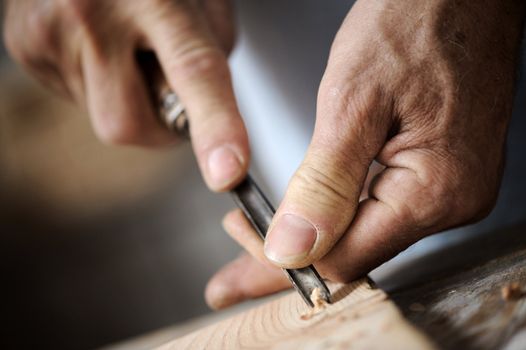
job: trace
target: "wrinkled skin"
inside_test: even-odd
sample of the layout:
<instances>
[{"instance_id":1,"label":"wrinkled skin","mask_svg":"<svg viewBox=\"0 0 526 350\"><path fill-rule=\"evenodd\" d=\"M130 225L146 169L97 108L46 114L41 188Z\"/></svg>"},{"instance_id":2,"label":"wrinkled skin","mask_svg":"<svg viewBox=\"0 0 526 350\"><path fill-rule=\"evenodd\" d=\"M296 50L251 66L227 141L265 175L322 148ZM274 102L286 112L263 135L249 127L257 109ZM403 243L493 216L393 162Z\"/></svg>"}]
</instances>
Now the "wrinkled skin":
<instances>
[{"instance_id":1,"label":"wrinkled skin","mask_svg":"<svg viewBox=\"0 0 526 350\"><path fill-rule=\"evenodd\" d=\"M315 130L306 157L292 179L263 245L239 210L229 213L224 220L225 230L249 252L223 268L210 281L205 294L210 306L219 308L286 288L290 285L278 267L294 268L314 263L324 277L345 283L367 272L427 235L484 218L495 204L503 168L506 132L511 114L514 80L525 8L523 0L486 0L478 2L455 0L404 1L388 0L358 0L347 16L335 38L319 90ZM193 145L205 179L212 190L228 190L245 174L249 157L247 137L234 100L225 55L231 46L233 30L229 21L218 20L214 14L225 20L226 7L215 2L163 1L105 2L101 1L26 1L39 4L36 10L13 0L7 4L6 38L11 54L40 79L64 91L88 108L98 134L105 140L138 144L171 143L171 137L157 125L133 57L136 48L154 50L171 87L179 94L191 117ZM381 165L369 172L373 160ZM205 9L214 2L215 11Z\"/></svg>"},{"instance_id":2,"label":"wrinkled skin","mask_svg":"<svg viewBox=\"0 0 526 350\"><path fill-rule=\"evenodd\" d=\"M485 217L494 206L501 180L507 126L511 115L514 82L524 6L518 2L484 1L484 4L466 1L369 1L359 0L347 16L334 41L325 73L319 89L315 130L306 157L289 184L285 197L277 211L264 247L239 211L228 214L223 222L227 232L254 256L244 255L225 267L210 281L206 293L209 305L218 308L290 287L290 283L274 265L292 268L314 263L321 275L333 281L347 282L371 270L425 236ZM374 159L383 166L368 176L373 180L364 188L369 166ZM313 240L301 240L310 223L318 236ZM301 224L291 223L291 214L300 217ZM285 225L278 222L285 216Z\"/></svg>"}]
</instances>

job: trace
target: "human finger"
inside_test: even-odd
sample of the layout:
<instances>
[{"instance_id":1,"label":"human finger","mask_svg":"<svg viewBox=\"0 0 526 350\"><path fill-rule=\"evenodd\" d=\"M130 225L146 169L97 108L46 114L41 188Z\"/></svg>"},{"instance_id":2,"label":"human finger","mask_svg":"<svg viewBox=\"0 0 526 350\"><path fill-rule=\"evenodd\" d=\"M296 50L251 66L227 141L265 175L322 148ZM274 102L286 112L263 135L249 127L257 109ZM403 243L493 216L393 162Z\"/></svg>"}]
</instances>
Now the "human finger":
<instances>
[{"instance_id":1,"label":"human finger","mask_svg":"<svg viewBox=\"0 0 526 350\"><path fill-rule=\"evenodd\" d=\"M243 301L271 294L290 287L290 283L279 268L262 264L257 259L244 252L241 256L225 266L213 276L207 285L205 292L205 298L209 306L213 309L221 309Z\"/></svg>"},{"instance_id":2,"label":"human finger","mask_svg":"<svg viewBox=\"0 0 526 350\"><path fill-rule=\"evenodd\" d=\"M149 44L156 53L169 85L178 95L186 109L191 125L190 130L193 148L206 183L213 191L226 191L242 179L247 171L249 160L249 150L247 134L235 101L226 54L216 42L201 13L191 4L184 2L167 2L150 12L143 22L143 28Z\"/></svg>"}]
</instances>

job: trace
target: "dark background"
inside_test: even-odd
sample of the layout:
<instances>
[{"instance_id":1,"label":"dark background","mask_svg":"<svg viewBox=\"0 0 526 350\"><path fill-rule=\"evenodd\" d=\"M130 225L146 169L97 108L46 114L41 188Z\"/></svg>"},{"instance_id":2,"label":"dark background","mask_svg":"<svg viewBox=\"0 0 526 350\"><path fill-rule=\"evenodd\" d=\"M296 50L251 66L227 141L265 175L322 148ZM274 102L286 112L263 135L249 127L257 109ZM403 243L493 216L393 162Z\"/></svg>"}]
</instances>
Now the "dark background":
<instances>
[{"instance_id":1,"label":"dark background","mask_svg":"<svg viewBox=\"0 0 526 350\"><path fill-rule=\"evenodd\" d=\"M6 56L4 46L0 43L0 311L1 326L0 349L88 349L134 336L210 312L202 298L206 281L220 266L236 256L240 249L223 231L220 224L222 216L233 204L228 196L210 194L204 186L189 147L155 152L133 148L105 146L96 140L85 114L67 102L56 97L31 79Z\"/></svg>"}]
</instances>

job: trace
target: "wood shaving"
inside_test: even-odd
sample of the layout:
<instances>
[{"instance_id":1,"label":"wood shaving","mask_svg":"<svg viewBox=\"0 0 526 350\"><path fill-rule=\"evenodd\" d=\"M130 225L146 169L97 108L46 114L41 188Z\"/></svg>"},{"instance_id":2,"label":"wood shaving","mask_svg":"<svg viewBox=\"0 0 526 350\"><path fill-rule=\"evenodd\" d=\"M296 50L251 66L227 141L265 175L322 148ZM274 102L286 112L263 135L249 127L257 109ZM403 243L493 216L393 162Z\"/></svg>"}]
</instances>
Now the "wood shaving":
<instances>
[{"instance_id":1,"label":"wood shaving","mask_svg":"<svg viewBox=\"0 0 526 350\"><path fill-rule=\"evenodd\" d=\"M300 318L303 320L308 320L320 313L326 308L328 304L321 296L321 292L320 288L314 288L310 296L310 298L314 306L314 307L308 310L307 313L303 314Z\"/></svg>"},{"instance_id":2,"label":"wood shaving","mask_svg":"<svg viewBox=\"0 0 526 350\"><path fill-rule=\"evenodd\" d=\"M519 283L517 282L513 282L506 285L501 288L501 296L504 301L510 301L519 299L525 295L526 294L522 289Z\"/></svg>"}]
</instances>

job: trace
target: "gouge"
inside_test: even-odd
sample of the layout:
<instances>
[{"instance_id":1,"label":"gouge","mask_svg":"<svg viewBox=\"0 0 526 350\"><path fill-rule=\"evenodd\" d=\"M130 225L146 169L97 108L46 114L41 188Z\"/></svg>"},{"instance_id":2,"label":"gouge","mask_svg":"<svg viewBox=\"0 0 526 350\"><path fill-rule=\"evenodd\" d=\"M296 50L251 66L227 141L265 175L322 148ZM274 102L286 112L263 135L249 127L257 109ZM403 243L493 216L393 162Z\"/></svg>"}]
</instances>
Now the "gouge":
<instances>
[{"instance_id":1,"label":"gouge","mask_svg":"<svg viewBox=\"0 0 526 350\"><path fill-rule=\"evenodd\" d=\"M246 178L231 191L234 200L238 206L244 213L260 237L264 240L275 211L270 203L248 173ZM282 269L289 279L294 287L304 300L310 307L314 306L311 296L314 289L318 288L321 298L330 304L330 292L326 285L321 278L314 267L311 265L306 267L298 269ZM189 138L189 122L184 109L175 93L170 90L167 90L161 93L160 110L161 117L166 126L183 138Z\"/></svg>"}]
</instances>

